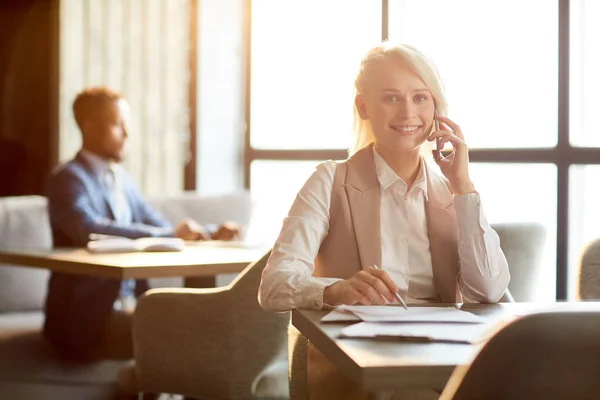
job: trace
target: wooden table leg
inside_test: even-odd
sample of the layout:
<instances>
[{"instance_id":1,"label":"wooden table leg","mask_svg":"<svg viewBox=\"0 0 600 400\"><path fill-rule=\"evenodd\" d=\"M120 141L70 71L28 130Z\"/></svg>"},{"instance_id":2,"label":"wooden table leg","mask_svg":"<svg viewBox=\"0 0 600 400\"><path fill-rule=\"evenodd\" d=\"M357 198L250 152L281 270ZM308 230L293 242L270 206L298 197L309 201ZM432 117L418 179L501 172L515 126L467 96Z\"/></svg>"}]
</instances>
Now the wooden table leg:
<instances>
[{"instance_id":1,"label":"wooden table leg","mask_svg":"<svg viewBox=\"0 0 600 400\"><path fill-rule=\"evenodd\" d=\"M192 288L212 288L216 287L216 276L203 276L199 277L185 277L184 282L185 287Z\"/></svg>"}]
</instances>

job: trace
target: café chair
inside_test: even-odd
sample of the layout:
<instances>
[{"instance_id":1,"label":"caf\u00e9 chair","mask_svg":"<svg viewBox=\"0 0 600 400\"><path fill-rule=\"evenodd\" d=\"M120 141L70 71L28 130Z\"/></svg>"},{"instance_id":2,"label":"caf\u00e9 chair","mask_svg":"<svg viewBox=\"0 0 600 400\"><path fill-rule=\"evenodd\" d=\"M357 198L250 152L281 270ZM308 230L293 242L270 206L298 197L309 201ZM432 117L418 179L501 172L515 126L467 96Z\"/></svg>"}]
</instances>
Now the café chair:
<instances>
[{"instance_id":1,"label":"caf\u00e9 chair","mask_svg":"<svg viewBox=\"0 0 600 400\"><path fill-rule=\"evenodd\" d=\"M286 329L289 322L289 313L274 313L263 310L257 302L257 293L262 271L269 256L270 251L259 260L250 265L227 287L204 289L154 289L146 293L137 304L133 321L134 361L121 370L119 380L121 392L136 393L168 393L182 395L187 398L210 399L288 399L288 382L286 349L287 343Z\"/></svg>"},{"instance_id":2,"label":"caf\u00e9 chair","mask_svg":"<svg viewBox=\"0 0 600 400\"><path fill-rule=\"evenodd\" d=\"M492 400L509 399L513 400L538 399L565 400L599 398L600 394L600 328L600 312L588 311L584 312L550 312L533 314L519 318L506 326L494 335L483 347L470 364L455 369L441 395L439 400L475 400L479 399Z\"/></svg>"}]
</instances>

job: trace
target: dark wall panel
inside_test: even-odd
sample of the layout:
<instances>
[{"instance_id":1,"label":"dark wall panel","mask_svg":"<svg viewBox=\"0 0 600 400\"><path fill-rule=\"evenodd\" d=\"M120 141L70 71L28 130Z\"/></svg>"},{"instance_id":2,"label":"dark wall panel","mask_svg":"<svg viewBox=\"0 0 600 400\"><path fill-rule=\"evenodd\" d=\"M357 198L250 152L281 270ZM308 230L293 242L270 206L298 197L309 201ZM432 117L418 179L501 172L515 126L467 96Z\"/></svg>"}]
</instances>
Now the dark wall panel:
<instances>
[{"instance_id":1,"label":"dark wall panel","mask_svg":"<svg viewBox=\"0 0 600 400\"><path fill-rule=\"evenodd\" d=\"M57 2L48 0L24 0L19 1L1 1L0 6L0 196L43 193L47 177L56 161L57 131L57 97L58 21Z\"/></svg>"}]
</instances>

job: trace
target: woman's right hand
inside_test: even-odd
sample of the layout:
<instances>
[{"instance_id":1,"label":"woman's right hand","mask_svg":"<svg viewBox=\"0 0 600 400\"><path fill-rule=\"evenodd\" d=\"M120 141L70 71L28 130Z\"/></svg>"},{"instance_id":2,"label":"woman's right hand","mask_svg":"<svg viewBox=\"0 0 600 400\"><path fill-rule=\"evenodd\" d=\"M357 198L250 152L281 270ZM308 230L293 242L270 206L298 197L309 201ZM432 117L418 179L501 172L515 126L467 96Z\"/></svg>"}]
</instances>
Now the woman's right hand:
<instances>
[{"instance_id":1,"label":"woman's right hand","mask_svg":"<svg viewBox=\"0 0 600 400\"><path fill-rule=\"evenodd\" d=\"M323 294L323 302L328 305L332 306L345 305L371 305L375 304L386 305L386 300L391 303L396 302L394 294L399 290L391 278L388 273L381 269L377 269L373 267L368 267L358 272L350 279L339 281L325 288Z\"/></svg>"}]
</instances>

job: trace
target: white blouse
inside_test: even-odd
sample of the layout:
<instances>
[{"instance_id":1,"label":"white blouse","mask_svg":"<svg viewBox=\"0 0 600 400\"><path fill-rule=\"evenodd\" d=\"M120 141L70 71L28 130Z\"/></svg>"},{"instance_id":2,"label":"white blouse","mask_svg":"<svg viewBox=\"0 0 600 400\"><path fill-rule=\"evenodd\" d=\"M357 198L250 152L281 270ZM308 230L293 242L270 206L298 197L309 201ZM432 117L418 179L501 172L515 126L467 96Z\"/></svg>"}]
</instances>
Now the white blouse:
<instances>
[{"instance_id":1,"label":"white blouse","mask_svg":"<svg viewBox=\"0 0 600 400\"><path fill-rule=\"evenodd\" d=\"M323 308L323 289L341 279L335 278L318 278L312 276L316 256L329 228L329 209L336 164L331 160L319 165L300 191L287 217L263 273L259 293L259 302L265 309L286 310L297 308ZM412 187L407 192L407 185L373 148L376 171L380 185L382 265L397 285L402 296L409 302L431 302L437 295L434 284L425 210L427 195L427 176L425 169L430 173L436 173L422 158L419 173ZM457 217L459 235L458 248L462 285L469 285L468 290L490 301L499 301L507 287L510 277L506 260L501 250L498 236L486 221L478 193L454 195L454 205ZM466 301L472 300L463 293Z\"/></svg>"}]
</instances>

